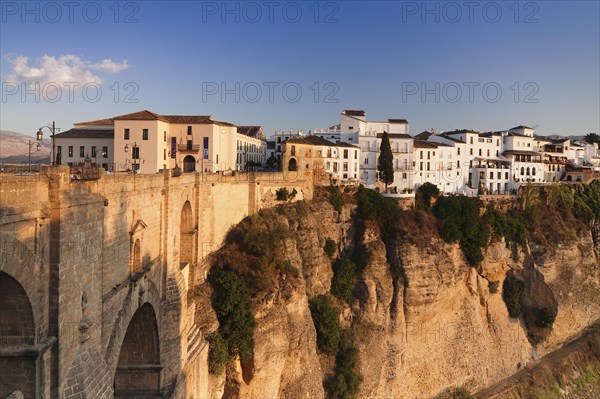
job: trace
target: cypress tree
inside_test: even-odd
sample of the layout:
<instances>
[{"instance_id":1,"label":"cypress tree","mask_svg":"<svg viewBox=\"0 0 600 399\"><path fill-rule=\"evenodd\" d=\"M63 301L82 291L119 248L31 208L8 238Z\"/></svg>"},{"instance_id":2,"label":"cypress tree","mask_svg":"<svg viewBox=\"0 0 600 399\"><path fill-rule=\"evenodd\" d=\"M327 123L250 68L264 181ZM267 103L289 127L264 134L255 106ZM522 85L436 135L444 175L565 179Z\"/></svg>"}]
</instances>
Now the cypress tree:
<instances>
[{"instance_id":1,"label":"cypress tree","mask_svg":"<svg viewBox=\"0 0 600 399\"><path fill-rule=\"evenodd\" d=\"M392 184L394 180L393 157L388 133L384 131L383 133L378 162L377 168L379 173L379 178L385 185L385 189L387 193L388 188L388 184Z\"/></svg>"}]
</instances>

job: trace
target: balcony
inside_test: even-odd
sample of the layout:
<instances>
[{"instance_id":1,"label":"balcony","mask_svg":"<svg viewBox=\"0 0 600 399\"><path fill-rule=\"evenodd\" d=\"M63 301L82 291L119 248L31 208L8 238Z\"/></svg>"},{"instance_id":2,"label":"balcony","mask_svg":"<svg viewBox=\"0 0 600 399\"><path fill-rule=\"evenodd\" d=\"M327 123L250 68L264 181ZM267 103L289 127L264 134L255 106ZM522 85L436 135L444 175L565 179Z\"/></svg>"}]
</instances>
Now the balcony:
<instances>
[{"instance_id":1,"label":"balcony","mask_svg":"<svg viewBox=\"0 0 600 399\"><path fill-rule=\"evenodd\" d=\"M191 144L193 145L185 144L178 144L177 149L180 152L198 152L200 149L200 144Z\"/></svg>"}]
</instances>

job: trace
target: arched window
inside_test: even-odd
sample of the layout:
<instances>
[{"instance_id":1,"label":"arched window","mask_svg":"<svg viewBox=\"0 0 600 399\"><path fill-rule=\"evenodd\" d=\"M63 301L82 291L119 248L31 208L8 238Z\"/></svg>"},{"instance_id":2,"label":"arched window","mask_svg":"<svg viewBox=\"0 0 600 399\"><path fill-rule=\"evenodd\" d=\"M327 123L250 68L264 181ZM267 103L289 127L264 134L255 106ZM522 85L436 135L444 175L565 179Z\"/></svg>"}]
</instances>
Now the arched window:
<instances>
[{"instance_id":1,"label":"arched window","mask_svg":"<svg viewBox=\"0 0 600 399\"><path fill-rule=\"evenodd\" d=\"M526 170L526 175L529 176L530 174L530 169L528 166Z\"/></svg>"},{"instance_id":2,"label":"arched window","mask_svg":"<svg viewBox=\"0 0 600 399\"><path fill-rule=\"evenodd\" d=\"M525 173L525 168L523 167L521 167L521 175L524 175Z\"/></svg>"},{"instance_id":3,"label":"arched window","mask_svg":"<svg viewBox=\"0 0 600 399\"><path fill-rule=\"evenodd\" d=\"M141 250L141 244L140 239L136 239L135 244L134 242L133 254L132 265L131 270L132 274L141 273L142 271Z\"/></svg>"},{"instance_id":4,"label":"arched window","mask_svg":"<svg viewBox=\"0 0 600 399\"><path fill-rule=\"evenodd\" d=\"M534 168L536 167L532 168L532 175L535 176L536 174L536 168Z\"/></svg>"}]
</instances>

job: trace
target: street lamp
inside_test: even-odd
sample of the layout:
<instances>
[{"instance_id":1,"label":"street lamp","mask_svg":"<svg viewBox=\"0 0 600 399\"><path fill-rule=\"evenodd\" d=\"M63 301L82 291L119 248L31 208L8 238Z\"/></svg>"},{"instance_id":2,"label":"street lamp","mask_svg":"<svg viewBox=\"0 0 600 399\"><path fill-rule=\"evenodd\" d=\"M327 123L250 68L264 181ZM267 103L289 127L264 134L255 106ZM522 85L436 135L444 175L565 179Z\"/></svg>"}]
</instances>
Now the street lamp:
<instances>
[{"instance_id":1,"label":"street lamp","mask_svg":"<svg viewBox=\"0 0 600 399\"><path fill-rule=\"evenodd\" d=\"M139 157L139 152L137 143L136 141L133 145L131 144L126 144L124 148L125 153L129 153L129 147L133 147L132 156L132 161L134 177L135 177L135 173L137 173L136 168L139 164L136 163L136 159L140 158Z\"/></svg>"},{"instance_id":2,"label":"street lamp","mask_svg":"<svg viewBox=\"0 0 600 399\"><path fill-rule=\"evenodd\" d=\"M52 152L51 165L55 165L56 164L55 159L55 143L54 138L56 130L60 130L60 128L56 128L55 126L55 122L53 120L52 125L46 125L39 128L37 134L36 133L37 139L37 140L41 141L43 137L43 133L42 130L43 128L47 128L49 129L51 133L52 145Z\"/></svg>"},{"instance_id":3,"label":"street lamp","mask_svg":"<svg viewBox=\"0 0 600 399\"><path fill-rule=\"evenodd\" d=\"M40 151L41 145L39 142L33 141L30 138L28 141L28 159L29 169L29 173L31 173L31 148L33 145L37 145L36 146L37 151ZM39 133L37 136L37 140L40 141L42 136Z\"/></svg>"}]
</instances>

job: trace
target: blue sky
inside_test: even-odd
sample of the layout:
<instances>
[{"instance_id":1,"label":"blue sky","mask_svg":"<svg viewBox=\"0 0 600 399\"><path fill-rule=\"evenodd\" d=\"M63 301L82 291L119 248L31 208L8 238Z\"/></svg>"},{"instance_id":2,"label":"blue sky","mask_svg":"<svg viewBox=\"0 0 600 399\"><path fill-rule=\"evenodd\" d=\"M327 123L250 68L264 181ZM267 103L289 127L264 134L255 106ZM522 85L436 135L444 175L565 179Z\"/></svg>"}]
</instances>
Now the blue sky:
<instances>
[{"instance_id":1,"label":"blue sky","mask_svg":"<svg viewBox=\"0 0 600 399\"><path fill-rule=\"evenodd\" d=\"M433 128L440 130L456 129L499 130L522 124L536 127L539 134L581 134L600 131L600 1L475 2L471 9L464 2L378 1L167 2L153 1L121 2L80 2L71 9L63 3L2 1L0 41L0 74L2 78L0 129L30 134L53 120L65 131L75 122L118 115L144 109L165 114L201 114L241 125L260 124L270 136L275 129L310 129L339 123L339 113L346 108L365 109L369 119L408 118L412 135Z\"/></svg>"}]
</instances>

